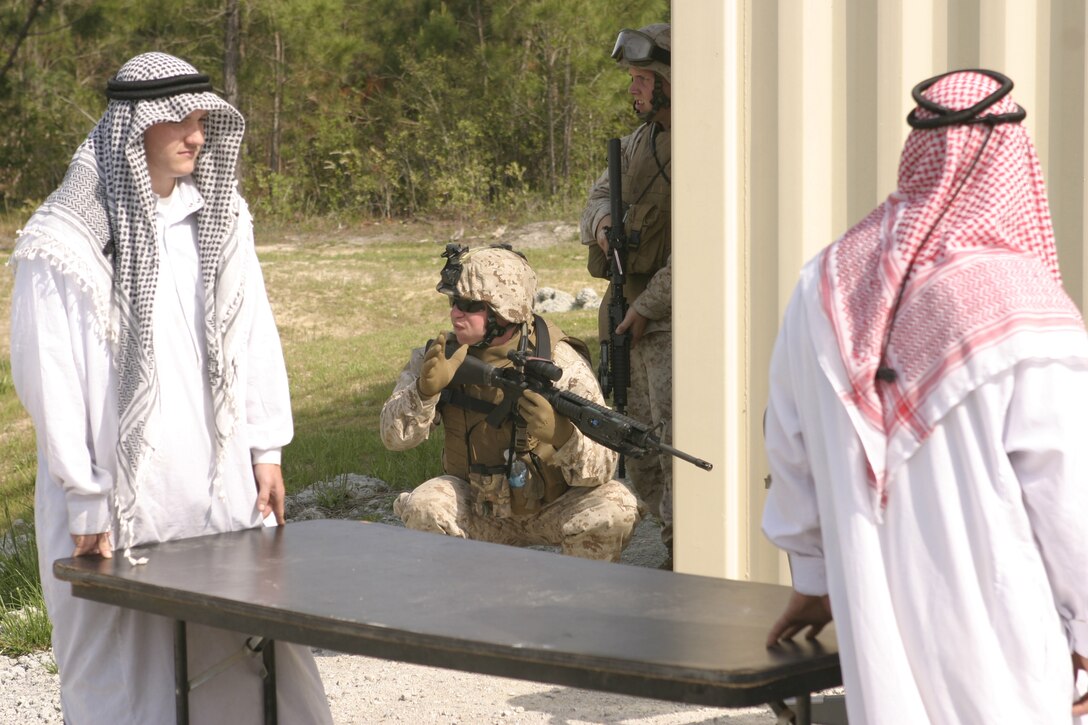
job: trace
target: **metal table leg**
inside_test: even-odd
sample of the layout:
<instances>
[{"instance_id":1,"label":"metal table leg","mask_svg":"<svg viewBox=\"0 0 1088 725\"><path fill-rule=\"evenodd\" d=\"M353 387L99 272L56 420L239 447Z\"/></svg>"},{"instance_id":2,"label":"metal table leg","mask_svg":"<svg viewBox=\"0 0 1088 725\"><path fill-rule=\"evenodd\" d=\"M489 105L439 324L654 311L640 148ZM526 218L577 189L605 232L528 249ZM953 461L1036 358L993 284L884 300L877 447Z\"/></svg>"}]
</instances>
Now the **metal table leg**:
<instances>
[{"instance_id":1,"label":"metal table leg","mask_svg":"<svg viewBox=\"0 0 1088 725\"><path fill-rule=\"evenodd\" d=\"M811 693L804 693L793 698L788 701L777 701L769 703L779 725L812 725Z\"/></svg>"},{"instance_id":2,"label":"metal table leg","mask_svg":"<svg viewBox=\"0 0 1088 725\"><path fill-rule=\"evenodd\" d=\"M188 674L186 622L177 619L174 624L174 651L176 719L177 725L189 725L189 695L193 687L197 687L232 666L247 653L252 656L259 652L262 656L262 667L261 671L264 717L264 725L278 725L277 693L274 640L251 637L240 652L220 662L191 681Z\"/></svg>"},{"instance_id":3,"label":"metal table leg","mask_svg":"<svg viewBox=\"0 0 1088 725\"><path fill-rule=\"evenodd\" d=\"M796 696L794 707L796 715L796 725L811 725L812 720L811 693Z\"/></svg>"},{"instance_id":4,"label":"metal table leg","mask_svg":"<svg viewBox=\"0 0 1088 725\"><path fill-rule=\"evenodd\" d=\"M277 725L278 720L276 675L275 668L275 646L273 640L267 640L264 644L262 654L264 667L262 673L264 701L264 719L265 725Z\"/></svg>"},{"instance_id":5,"label":"metal table leg","mask_svg":"<svg viewBox=\"0 0 1088 725\"><path fill-rule=\"evenodd\" d=\"M189 685L187 659L187 648L186 625L185 621L175 619L174 628L174 657L175 679L176 725L189 725Z\"/></svg>"}]
</instances>

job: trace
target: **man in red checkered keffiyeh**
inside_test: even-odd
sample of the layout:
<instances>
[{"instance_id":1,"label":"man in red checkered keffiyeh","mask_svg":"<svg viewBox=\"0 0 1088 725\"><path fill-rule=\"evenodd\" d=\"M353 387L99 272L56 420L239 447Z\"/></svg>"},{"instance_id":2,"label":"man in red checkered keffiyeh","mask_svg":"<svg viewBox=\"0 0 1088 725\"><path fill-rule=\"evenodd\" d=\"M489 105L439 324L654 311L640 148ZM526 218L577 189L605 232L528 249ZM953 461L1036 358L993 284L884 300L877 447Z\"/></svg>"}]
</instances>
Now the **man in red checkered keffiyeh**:
<instances>
[{"instance_id":1,"label":"man in red checkered keffiyeh","mask_svg":"<svg viewBox=\"0 0 1088 725\"><path fill-rule=\"evenodd\" d=\"M988 364L980 352L1017 344L1017 332L1051 327L1078 330L1083 326L1079 313L1062 288L1046 194L1038 159L1025 128L1019 123L956 123L940 129L915 128L909 135L902 154L897 191L822 256L821 297L850 380L846 404L856 405L866 422L902 447L897 458L906 459L958 396L940 389L951 378L965 378L963 393L988 376ZM967 72L947 75L924 92L927 98L946 109L965 109L1001 88L999 82L984 74ZM1006 95L976 118L1017 115L1017 105ZM885 467L873 460L874 485L883 497ZM877 380L879 366L895 372L894 380ZM937 117L921 107L914 118Z\"/></svg>"},{"instance_id":2,"label":"man in red checkered keffiyeh","mask_svg":"<svg viewBox=\"0 0 1088 725\"><path fill-rule=\"evenodd\" d=\"M1088 564L1087 448L1080 438L1088 420L1088 346L1081 315L1063 290L1041 169L1006 77L991 71L957 71L917 85L910 132L902 153L897 188L880 206L806 266L785 317L772 360L766 435L773 482L764 511L764 532L790 555L795 595L767 640L771 646L804 630L816 635L835 613L851 722L1069 722L1075 693L1071 674L1088 666L1088 586L1081 583Z\"/></svg>"}]
</instances>

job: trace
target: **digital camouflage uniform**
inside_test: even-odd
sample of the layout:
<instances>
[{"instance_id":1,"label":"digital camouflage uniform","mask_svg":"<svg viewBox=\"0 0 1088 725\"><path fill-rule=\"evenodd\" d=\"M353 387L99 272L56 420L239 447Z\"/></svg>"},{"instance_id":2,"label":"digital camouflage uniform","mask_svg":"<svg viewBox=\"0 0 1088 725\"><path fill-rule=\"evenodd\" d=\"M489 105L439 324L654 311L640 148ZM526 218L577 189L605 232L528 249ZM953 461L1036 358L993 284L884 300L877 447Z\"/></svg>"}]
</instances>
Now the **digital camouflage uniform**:
<instances>
[{"instance_id":1,"label":"digital camouflage uniform","mask_svg":"<svg viewBox=\"0 0 1088 725\"><path fill-rule=\"evenodd\" d=\"M418 385L426 348L414 350L380 416L382 441L389 450L407 450L425 441L438 424L444 425L443 475L424 482L410 493L401 493L393 509L409 528L510 545L558 545L565 554L617 562L639 518L637 499L622 482L612 479L618 455L575 430L559 450L529 437L522 446L513 445L514 425L509 418L496 428L486 421L487 413L457 405L458 394L491 404L502 402L503 390L492 386L451 384L439 395L423 398ZM479 251L466 266L456 296L485 300L507 318L519 318L520 330L504 344L470 348L468 354L496 367L512 366L505 353L519 348L523 335L528 335L528 349L535 350L540 324L547 327L551 351L537 350L536 355L550 357L564 372L555 387L603 405L599 386L589 365L559 329L531 315L531 301L535 292L535 276L520 278L508 269L513 251ZM516 457L528 465L527 484L518 488L509 487L508 451L525 447ZM521 299L512 304L507 297L514 292Z\"/></svg>"},{"instance_id":2,"label":"digital camouflage uniform","mask_svg":"<svg viewBox=\"0 0 1088 725\"><path fill-rule=\"evenodd\" d=\"M650 121L639 126L633 133L621 139L622 195L626 211L624 225L629 240L624 295L630 305L649 321L642 339L630 349L631 372L626 415L661 428L661 441L671 444L672 396L671 277L671 147L669 130ZM642 457L625 459L628 479L640 497L662 522L662 540L672 553L672 461L670 455L650 453ZM592 186L580 223L582 243L588 245L588 268L593 277L609 277L608 259L595 241L596 232L603 219L610 214L610 186L607 169ZM670 26L658 24L641 29L666 50L670 48ZM609 336L606 296L600 308L599 337L604 342ZM645 66L669 80L669 66L654 62Z\"/></svg>"}]
</instances>

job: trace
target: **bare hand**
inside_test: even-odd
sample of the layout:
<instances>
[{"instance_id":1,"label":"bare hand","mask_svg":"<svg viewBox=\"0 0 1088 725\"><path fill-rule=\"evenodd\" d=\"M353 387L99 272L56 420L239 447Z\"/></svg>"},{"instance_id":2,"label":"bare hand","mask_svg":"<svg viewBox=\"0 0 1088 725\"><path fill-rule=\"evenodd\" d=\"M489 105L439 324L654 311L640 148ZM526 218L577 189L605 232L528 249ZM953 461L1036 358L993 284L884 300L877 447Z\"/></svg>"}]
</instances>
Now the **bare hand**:
<instances>
[{"instance_id":1,"label":"bare hand","mask_svg":"<svg viewBox=\"0 0 1088 725\"><path fill-rule=\"evenodd\" d=\"M768 647L775 646L780 640L789 640L807 627L806 639L814 639L833 618L828 595L818 596L803 595L794 590L784 612L772 627L766 641Z\"/></svg>"},{"instance_id":2,"label":"bare hand","mask_svg":"<svg viewBox=\"0 0 1088 725\"><path fill-rule=\"evenodd\" d=\"M98 555L105 559L109 559L113 557L109 531L100 533L81 535L71 534L74 544L74 550L72 556L77 557Z\"/></svg>"},{"instance_id":3,"label":"bare hand","mask_svg":"<svg viewBox=\"0 0 1088 725\"><path fill-rule=\"evenodd\" d=\"M468 352L468 345L461 345L451 358L446 358L446 334L442 332L426 351L417 387L421 397L429 398L439 394L451 381L454 375L463 362Z\"/></svg>"},{"instance_id":4,"label":"bare hand","mask_svg":"<svg viewBox=\"0 0 1088 725\"><path fill-rule=\"evenodd\" d=\"M1072 655L1074 682L1081 671L1088 672L1088 657L1073 651ZM1073 716L1088 715L1088 692L1074 702L1072 712Z\"/></svg>"},{"instance_id":5,"label":"bare hand","mask_svg":"<svg viewBox=\"0 0 1088 725\"><path fill-rule=\"evenodd\" d=\"M262 519L270 513L274 513L277 524L281 525L285 523L285 486L280 465L268 463L258 463L253 465L254 475L258 490L257 506Z\"/></svg>"},{"instance_id":6,"label":"bare hand","mask_svg":"<svg viewBox=\"0 0 1088 725\"><path fill-rule=\"evenodd\" d=\"M635 345L642 337L648 323L648 319L636 311L633 306L629 306L624 318L616 328L615 333L621 334L630 330L631 334L631 346Z\"/></svg>"}]
</instances>

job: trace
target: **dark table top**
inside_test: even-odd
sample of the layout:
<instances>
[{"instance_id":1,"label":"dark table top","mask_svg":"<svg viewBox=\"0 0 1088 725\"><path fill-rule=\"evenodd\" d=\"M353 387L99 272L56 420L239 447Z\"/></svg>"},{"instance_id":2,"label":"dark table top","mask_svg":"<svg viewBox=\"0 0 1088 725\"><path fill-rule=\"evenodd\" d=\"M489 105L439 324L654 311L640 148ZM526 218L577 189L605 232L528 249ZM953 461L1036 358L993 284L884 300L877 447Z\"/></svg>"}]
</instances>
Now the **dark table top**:
<instances>
[{"instance_id":1,"label":"dark table top","mask_svg":"<svg viewBox=\"0 0 1088 725\"><path fill-rule=\"evenodd\" d=\"M799 640L768 650L764 644L767 631L784 608L789 587L682 574L449 537L380 524L335 520L318 520L169 542L135 551L150 558L146 565L132 567L123 557L64 559L54 562L54 575L73 584L73 595L184 620L334 650L434 666L677 701L732 707L760 704L839 685L841 678L833 628L826 629L816 641Z\"/></svg>"}]
</instances>

